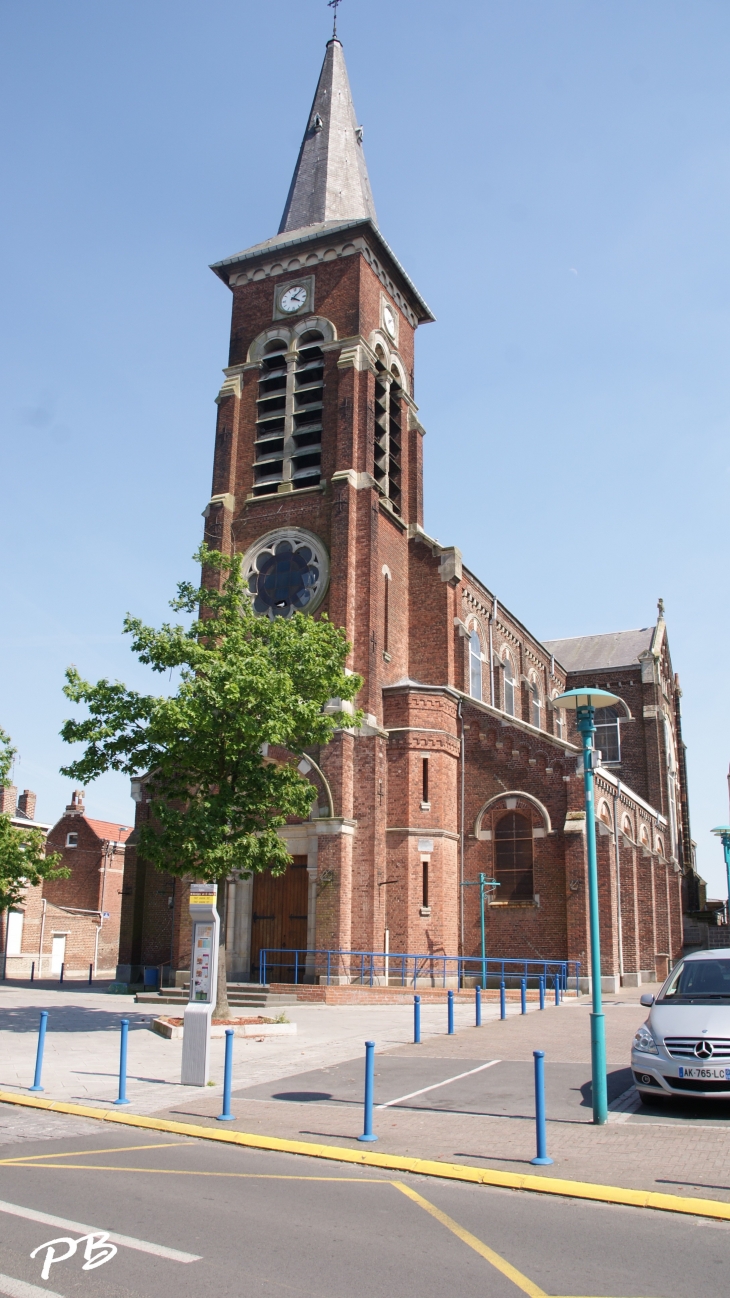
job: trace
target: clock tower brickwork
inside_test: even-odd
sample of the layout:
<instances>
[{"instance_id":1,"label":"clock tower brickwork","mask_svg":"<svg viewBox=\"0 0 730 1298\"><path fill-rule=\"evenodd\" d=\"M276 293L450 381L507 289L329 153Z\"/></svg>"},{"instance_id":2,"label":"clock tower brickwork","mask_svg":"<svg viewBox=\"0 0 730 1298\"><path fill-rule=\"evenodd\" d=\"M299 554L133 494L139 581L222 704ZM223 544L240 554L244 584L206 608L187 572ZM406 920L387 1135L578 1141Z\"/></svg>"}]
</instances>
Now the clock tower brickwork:
<instances>
[{"instance_id":1,"label":"clock tower brickwork","mask_svg":"<svg viewBox=\"0 0 730 1298\"><path fill-rule=\"evenodd\" d=\"M362 727L338 732L327 748L304 755L301 768L313 782L312 817L282 830L303 880L297 915L286 889L257 912L257 881L231 880L228 890L228 955L230 976L256 980L261 947L337 951L382 951L479 955L479 889L473 885L481 872L500 882L486 907L489 956L578 960L587 969L588 943L585 831L578 737L550 701L575 683L609 687L622 701L596 745L605 749L596 789L604 976L609 986L652 978L677 957L682 945L682 887L694 875L677 681L672 672L662 609L653 628L544 645L463 564L459 548L442 546L423 529L423 430L414 399L414 331L434 318L378 229L340 43L329 43L279 235L212 267L233 293L229 362L218 398L211 498L205 510L205 538L210 546L242 554L259 610L274 615L300 606L345 628L352 649L348 667L362 676ZM184 890L138 861L133 845L127 851L120 976L134 976L141 965L170 960L173 971L186 969L190 946ZM266 572L283 573L283 584L266 586ZM341 961L335 977L346 980L351 970ZM138 820L148 814L140 785ZM308 587L296 575L308 563Z\"/></svg>"}]
</instances>

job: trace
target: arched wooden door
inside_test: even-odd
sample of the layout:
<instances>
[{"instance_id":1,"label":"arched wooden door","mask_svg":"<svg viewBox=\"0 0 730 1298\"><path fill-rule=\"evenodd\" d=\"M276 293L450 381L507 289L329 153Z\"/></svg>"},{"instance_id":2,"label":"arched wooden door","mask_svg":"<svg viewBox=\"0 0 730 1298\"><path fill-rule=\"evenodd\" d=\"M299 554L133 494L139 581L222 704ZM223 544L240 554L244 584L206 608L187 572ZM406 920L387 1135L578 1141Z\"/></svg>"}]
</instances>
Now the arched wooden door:
<instances>
[{"instance_id":1,"label":"arched wooden door","mask_svg":"<svg viewBox=\"0 0 730 1298\"><path fill-rule=\"evenodd\" d=\"M259 956L262 949L280 951L280 954L267 958L266 982L294 982L295 972L294 950L305 951L307 946L308 881L307 856L295 856L285 874L275 877L269 871L254 875L252 905L251 970L253 979L259 978ZM303 982L305 960L300 957L298 979Z\"/></svg>"}]
</instances>

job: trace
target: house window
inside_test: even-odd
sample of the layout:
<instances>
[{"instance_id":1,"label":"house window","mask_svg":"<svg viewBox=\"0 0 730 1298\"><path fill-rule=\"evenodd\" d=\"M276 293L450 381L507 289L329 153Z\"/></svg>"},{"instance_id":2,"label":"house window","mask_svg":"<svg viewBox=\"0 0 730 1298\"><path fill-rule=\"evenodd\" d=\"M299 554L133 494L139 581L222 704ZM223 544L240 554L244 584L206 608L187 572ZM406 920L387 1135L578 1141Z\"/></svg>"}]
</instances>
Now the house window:
<instances>
[{"instance_id":1,"label":"house window","mask_svg":"<svg viewBox=\"0 0 730 1298\"><path fill-rule=\"evenodd\" d=\"M318 485L321 479L321 449L324 373L323 334L318 330L308 330L298 340L298 351L292 356L284 339L275 339L267 344L259 372L253 496L276 494L280 489L297 490Z\"/></svg>"},{"instance_id":2,"label":"house window","mask_svg":"<svg viewBox=\"0 0 730 1298\"><path fill-rule=\"evenodd\" d=\"M481 643L476 629L471 631L469 643L470 689L471 696L481 701L482 697L482 678Z\"/></svg>"},{"instance_id":3,"label":"house window","mask_svg":"<svg viewBox=\"0 0 730 1298\"><path fill-rule=\"evenodd\" d=\"M396 513L401 514L401 502L402 392L399 376L395 367L388 374L379 353L376 362L375 397L374 458L373 472L378 489L383 497L389 500Z\"/></svg>"},{"instance_id":4,"label":"house window","mask_svg":"<svg viewBox=\"0 0 730 1298\"><path fill-rule=\"evenodd\" d=\"M595 714L596 733L594 743L595 749L600 750L603 763L620 763L620 724L618 708L613 706L596 709Z\"/></svg>"},{"instance_id":5,"label":"house window","mask_svg":"<svg viewBox=\"0 0 730 1298\"><path fill-rule=\"evenodd\" d=\"M76 848L78 845L78 832L69 832L66 837L66 844L65 844L67 848Z\"/></svg>"},{"instance_id":6,"label":"house window","mask_svg":"<svg viewBox=\"0 0 730 1298\"><path fill-rule=\"evenodd\" d=\"M533 680L530 685L531 701L531 721L533 726L537 728L541 728L541 702L539 690L537 683Z\"/></svg>"},{"instance_id":7,"label":"house window","mask_svg":"<svg viewBox=\"0 0 730 1298\"><path fill-rule=\"evenodd\" d=\"M9 910L7 914L6 945L6 954L10 956L20 955L22 950L22 942L24 915L23 911L15 910Z\"/></svg>"},{"instance_id":8,"label":"house window","mask_svg":"<svg viewBox=\"0 0 730 1298\"><path fill-rule=\"evenodd\" d=\"M510 812L500 817L495 830L495 877L500 886L497 896L502 901L531 900L534 894L533 877L533 838L531 822L525 816L515 812Z\"/></svg>"},{"instance_id":9,"label":"house window","mask_svg":"<svg viewBox=\"0 0 730 1298\"><path fill-rule=\"evenodd\" d=\"M507 655L504 660L503 664L504 672L504 711L510 715L515 716L515 694L514 675L511 660Z\"/></svg>"}]
</instances>

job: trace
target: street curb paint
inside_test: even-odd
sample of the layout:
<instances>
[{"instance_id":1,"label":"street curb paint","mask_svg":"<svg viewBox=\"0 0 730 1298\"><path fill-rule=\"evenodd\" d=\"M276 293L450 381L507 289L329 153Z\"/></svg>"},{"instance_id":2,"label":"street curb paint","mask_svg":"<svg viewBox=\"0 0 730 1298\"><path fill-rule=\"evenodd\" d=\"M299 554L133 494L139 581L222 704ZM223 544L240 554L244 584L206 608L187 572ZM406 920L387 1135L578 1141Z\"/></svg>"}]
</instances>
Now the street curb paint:
<instances>
[{"instance_id":1,"label":"street curb paint","mask_svg":"<svg viewBox=\"0 0 730 1298\"><path fill-rule=\"evenodd\" d=\"M176 1134L250 1148L283 1152L333 1161L483 1185L677 1213L730 1221L730 1203L535 1175L510 1173L461 1165L285 1139L206 1127L57 1101L0 1091L0 1102L87 1118L142 1129Z\"/></svg>"}]
</instances>

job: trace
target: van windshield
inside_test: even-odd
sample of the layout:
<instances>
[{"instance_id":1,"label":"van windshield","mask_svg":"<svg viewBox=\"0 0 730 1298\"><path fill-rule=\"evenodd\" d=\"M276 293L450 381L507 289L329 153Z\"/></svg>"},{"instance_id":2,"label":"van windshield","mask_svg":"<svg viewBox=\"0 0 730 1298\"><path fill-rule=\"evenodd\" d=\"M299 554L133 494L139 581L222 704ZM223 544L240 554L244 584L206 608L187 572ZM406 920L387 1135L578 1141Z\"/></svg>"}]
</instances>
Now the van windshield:
<instances>
[{"instance_id":1,"label":"van windshield","mask_svg":"<svg viewBox=\"0 0 730 1298\"><path fill-rule=\"evenodd\" d=\"M682 962L672 976L660 998L661 1001L715 1000L730 999L730 959L710 959Z\"/></svg>"}]
</instances>

